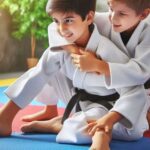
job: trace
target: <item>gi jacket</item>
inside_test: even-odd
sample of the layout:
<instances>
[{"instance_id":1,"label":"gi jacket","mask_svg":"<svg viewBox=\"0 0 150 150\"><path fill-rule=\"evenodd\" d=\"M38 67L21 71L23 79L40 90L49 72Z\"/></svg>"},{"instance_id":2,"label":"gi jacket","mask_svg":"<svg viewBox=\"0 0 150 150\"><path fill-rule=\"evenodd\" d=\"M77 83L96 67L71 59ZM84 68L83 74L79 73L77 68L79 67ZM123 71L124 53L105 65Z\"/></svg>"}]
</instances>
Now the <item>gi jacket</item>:
<instances>
[{"instance_id":1,"label":"gi jacket","mask_svg":"<svg viewBox=\"0 0 150 150\"><path fill-rule=\"evenodd\" d=\"M125 46L124 44L119 33L112 30L110 22L108 17L108 13L97 13L95 19L95 21L98 27L99 32L103 35L107 37L124 53L130 58L129 61L124 64L118 63L109 63L109 67L110 69L111 75L109 79L106 79L106 82L107 88L118 88L122 87L138 85L143 84L150 78L150 50L150 17L140 22L130 38L127 44ZM122 79L120 80L117 79Z\"/></svg>"}]
</instances>

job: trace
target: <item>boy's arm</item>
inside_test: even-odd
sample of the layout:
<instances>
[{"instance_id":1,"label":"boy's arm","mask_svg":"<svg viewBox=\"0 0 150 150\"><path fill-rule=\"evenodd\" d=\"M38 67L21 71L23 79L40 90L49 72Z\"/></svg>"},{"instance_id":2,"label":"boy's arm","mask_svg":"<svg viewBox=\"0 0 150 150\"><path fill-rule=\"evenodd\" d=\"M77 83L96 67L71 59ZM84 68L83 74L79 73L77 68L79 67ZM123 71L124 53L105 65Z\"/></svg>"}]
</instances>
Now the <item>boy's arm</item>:
<instances>
[{"instance_id":1,"label":"boy's arm","mask_svg":"<svg viewBox=\"0 0 150 150\"><path fill-rule=\"evenodd\" d=\"M148 112L147 111L147 95L143 86L142 85L140 86L130 87L122 88L119 90L118 91L120 95L120 97L115 103L113 107L109 112L108 115L106 115L100 119L99 118L98 125L93 130L95 131L99 126L100 125L104 130L106 126L107 128L107 129L111 130L114 124L117 122L121 123L121 124L127 128L131 129L136 123L137 125L137 120L139 120L139 116L141 116L143 118L145 115L144 111ZM95 125L94 122L91 126ZM135 105L136 103L136 107L135 109ZM104 117L104 121L103 119ZM146 131L146 128L145 129Z\"/></svg>"}]
</instances>

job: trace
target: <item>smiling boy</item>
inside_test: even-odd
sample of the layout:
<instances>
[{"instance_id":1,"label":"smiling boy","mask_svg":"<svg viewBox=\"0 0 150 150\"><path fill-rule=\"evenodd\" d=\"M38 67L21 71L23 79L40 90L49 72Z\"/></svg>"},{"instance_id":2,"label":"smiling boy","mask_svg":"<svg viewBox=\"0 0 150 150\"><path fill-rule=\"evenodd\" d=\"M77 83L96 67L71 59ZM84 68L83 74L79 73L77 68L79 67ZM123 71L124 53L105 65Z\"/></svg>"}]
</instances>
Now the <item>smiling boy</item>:
<instances>
[{"instance_id":1,"label":"smiling boy","mask_svg":"<svg viewBox=\"0 0 150 150\"><path fill-rule=\"evenodd\" d=\"M125 137L129 137L132 139L136 139L142 136L145 129L147 129L147 124L145 112L147 108L147 97L143 86L138 86L119 89L106 89L104 81L104 74L100 75L96 73L83 72L73 65L70 53L72 53L72 49L67 49L63 51L53 52L47 49L44 53L38 65L24 75L16 82L12 86L7 89L6 93L12 100L5 105L1 110L0 115L0 131L1 135L9 135L11 131L10 127L14 116L19 111L19 107L25 107L29 101L39 93L45 85L57 87L52 82L60 71L68 78L72 81L73 87L78 88L76 96L82 95L87 97L82 100L81 102L79 97L74 101L78 100L81 108L71 117L65 120L63 126L60 124L53 130L54 128L46 129L51 126L47 121L44 130L44 126L35 130L37 131L52 131L58 133L57 138L57 142L78 143L91 143L92 139L88 134L85 134L84 130L89 121L97 119L104 116L108 116L113 119L109 119L112 124L118 123L120 128L115 127L117 135L120 139L123 133ZM99 58L101 56L103 60L108 60L113 63L119 62L122 63L128 62L129 58L119 50L118 50L116 46L107 39L99 34L95 25L93 25L93 21L95 8L95 0L85 0L49 0L47 6L48 14L52 16L55 22L60 35L64 37L68 42L73 43L80 47L93 50ZM132 110L134 105L132 105L135 101L139 104L137 106L138 110L129 115L128 110ZM116 100L118 98L112 96L117 92L121 95L114 106L110 104L112 100ZM109 149L109 146L105 144L104 147L98 147L97 150L105 149ZM132 127L134 127L129 136L127 133L127 129ZM142 125L136 127L137 119L139 123L142 119ZM5 128L7 123L9 128ZM66 103L70 102L67 98ZM56 120L60 123L61 119ZM142 101L139 97L143 97ZM53 123L51 119L49 123ZM99 146L103 146L102 142ZM121 107L125 105L127 107ZM107 129L111 131L111 128ZM7 116L7 119L4 117Z\"/></svg>"},{"instance_id":2,"label":"smiling boy","mask_svg":"<svg viewBox=\"0 0 150 150\"><path fill-rule=\"evenodd\" d=\"M141 86L126 88L118 89L114 90L114 89L109 90L105 88L104 79L103 73L107 76L103 71L102 75L99 75L94 72L94 73L83 72L76 68L73 76L67 76L73 81L73 85L79 89L83 89L87 92L89 92L85 94L88 95L86 102L80 102L82 111L75 113L72 117L67 119L57 132L60 131L57 137L57 142L78 143L91 143L91 138L87 134L83 134L83 130L89 120L89 123L92 118L94 120L99 117L103 119L103 118L107 118L109 121L109 125L107 121L109 134L113 125L117 123L114 128L113 138L128 140L132 140L137 139L142 136L144 131L147 127L146 115L145 110L147 110L146 102L147 98L144 88ZM74 43L78 46L86 47L86 49L92 49L96 53L97 57L101 56L101 58L110 62L115 63L123 63L128 62L129 58L118 50L110 41L101 36L97 32L95 25L91 33L91 29L87 28L86 20L81 21L81 17L75 13L66 13L66 8L64 12L62 11L51 11L51 5L47 5L50 7L48 10L50 11L49 13L53 18L56 25L56 30L58 30L62 37L71 43ZM109 92L113 93L117 91L121 95L114 106L110 111L104 103L103 104L98 102L101 98L93 102L92 99L88 100L90 98L89 93L94 93L93 100L98 96L95 95L110 95ZM24 131L28 132L35 131L48 132L52 131L50 127L52 120L48 121L35 122L31 125L23 126L25 127ZM103 144L103 139L97 141L100 142L96 144L94 139L91 149L96 145L98 146L97 149L109 149L108 144ZM87 59L88 62L88 67L97 63L92 59ZM130 111L134 109L134 105L138 100L137 110L131 114ZM137 128L137 120L142 123ZM72 53L70 49L68 49L68 53ZM80 27L76 27L76 25L80 25ZM129 129L133 126L133 130ZM104 135L103 131L100 135ZM57 36L55 36L56 40L57 42ZM59 1L60 3L65 1ZM81 34L85 36L83 38ZM92 62L89 64L89 60ZM139 99L140 96L143 99ZM82 33L81 29L84 31ZM81 69L83 67L78 67ZM72 56L75 54L71 54Z\"/></svg>"}]
</instances>

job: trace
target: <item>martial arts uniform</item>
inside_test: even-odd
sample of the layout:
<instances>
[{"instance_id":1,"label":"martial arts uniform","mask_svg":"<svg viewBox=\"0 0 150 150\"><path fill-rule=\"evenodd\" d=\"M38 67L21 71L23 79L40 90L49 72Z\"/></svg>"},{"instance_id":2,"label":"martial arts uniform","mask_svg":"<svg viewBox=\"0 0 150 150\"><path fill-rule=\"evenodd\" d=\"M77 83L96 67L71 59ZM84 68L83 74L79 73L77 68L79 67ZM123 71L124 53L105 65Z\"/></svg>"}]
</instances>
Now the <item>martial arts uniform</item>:
<instances>
[{"instance_id":1,"label":"martial arts uniform","mask_svg":"<svg viewBox=\"0 0 150 150\"><path fill-rule=\"evenodd\" d=\"M114 126L113 133L113 137L116 138L129 140L132 139L137 139L142 136L144 131L148 128L148 124L146 119L146 115L148 102L144 87L142 85L126 88L106 89L105 75L99 75L95 73L91 73L83 72L76 68L73 64L70 56L67 52L63 51L53 52L48 48L44 53L37 66L26 73L16 81L13 85L8 88L5 92L17 105L23 108L37 95L46 92L51 93L44 96L47 100L48 96L55 95L48 104L57 104L57 98L61 98L67 104L69 98L73 95L73 91L74 87L85 90L86 92L97 95L101 95L101 96L113 94L117 91L120 95L120 97L114 105L110 111L114 111L118 112L124 116L122 120ZM70 118L65 121L62 129L57 137L57 142L80 143L91 143L91 137L84 133L84 129L87 124L87 120L93 119L97 119L101 117L109 111L102 105L95 103L93 103L87 100L87 101L79 103L81 104L82 111L76 113ZM95 51L98 57L99 56L103 59L112 63L125 63L129 61L129 58L117 48L114 44L104 37L99 34L95 25L94 30L88 43L86 49ZM66 86L62 85L63 81ZM65 77L65 75L68 79L68 82ZM63 78L66 80L59 80Z\"/></svg>"},{"instance_id":2,"label":"martial arts uniform","mask_svg":"<svg viewBox=\"0 0 150 150\"><path fill-rule=\"evenodd\" d=\"M120 33L113 31L109 18L109 13L96 13L95 19L95 23L97 24L98 29L101 34L107 37L123 52L130 58L132 58L125 64L113 63L109 63L109 66L111 74L110 78L105 80L108 89L109 88L118 88L122 87L138 85L143 84L148 80L149 80L148 87L150 87L150 66L149 68L150 62L150 34L150 14L147 18L140 22L140 23L137 27L126 45L124 44L121 38ZM150 88L146 89L148 95L150 95ZM117 79L119 78L123 79L120 81ZM116 70L120 70L119 72ZM150 112L150 107L149 110Z\"/></svg>"}]
</instances>

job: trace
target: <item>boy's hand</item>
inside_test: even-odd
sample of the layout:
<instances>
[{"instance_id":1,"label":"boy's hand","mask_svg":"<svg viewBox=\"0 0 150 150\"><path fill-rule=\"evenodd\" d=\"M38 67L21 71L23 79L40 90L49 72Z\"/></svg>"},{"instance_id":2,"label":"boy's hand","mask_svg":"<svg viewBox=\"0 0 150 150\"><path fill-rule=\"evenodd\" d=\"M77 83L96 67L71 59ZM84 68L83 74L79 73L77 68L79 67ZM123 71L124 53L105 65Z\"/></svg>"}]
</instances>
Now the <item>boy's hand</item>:
<instances>
[{"instance_id":1,"label":"boy's hand","mask_svg":"<svg viewBox=\"0 0 150 150\"><path fill-rule=\"evenodd\" d=\"M119 113L115 112L109 112L109 113L105 115L96 121L92 121L88 124L87 129L88 133L93 136L94 135L96 131L102 131L100 130L107 132L105 133L110 133L112 130L114 124L119 121L122 117Z\"/></svg>"},{"instance_id":2,"label":"boy's hand","mask_svg":"<svg viewBox=\"0 0 150 150\"><path fill-rule=\"evenodd\" d=\"M103 131L107 133L111 132L113 125L111 121L110 120L109 118L108 120L106 116L103 117L94 122L89 123L87 127L88 134L92 136L94 135L96 131Z\"/></svg>"},{"instance_id":3,"label":"boy's hand","mask_svg":"<svg viewBox=\"0 0 150 150\"><path fill-rule=\"evenodd\" d=\"M79 50L80 54L71 54L71 56L73 60L73 62L77 68L78 68L82 71L91 72L96 72L96 65L95 60L97 60L97 58L95 54L95 53L89 51L85 51L81 49Z\"/></svg>"}]
</instances>

